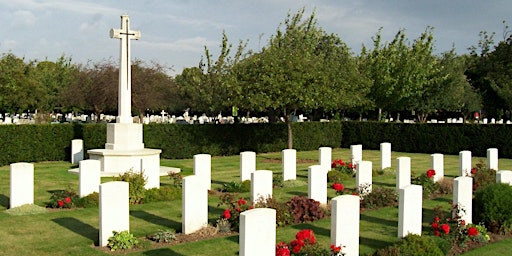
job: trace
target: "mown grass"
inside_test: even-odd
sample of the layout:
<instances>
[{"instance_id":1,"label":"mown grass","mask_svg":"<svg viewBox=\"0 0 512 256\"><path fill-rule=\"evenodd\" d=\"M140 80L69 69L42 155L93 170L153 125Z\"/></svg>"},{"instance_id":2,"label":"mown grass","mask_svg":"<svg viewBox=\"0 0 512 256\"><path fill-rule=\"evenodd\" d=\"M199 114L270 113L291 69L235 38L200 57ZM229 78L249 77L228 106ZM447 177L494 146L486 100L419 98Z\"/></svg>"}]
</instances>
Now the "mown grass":
<instances>
[{"instance_id":1,"label":"mown grass","mask_svg":"<svg viewBox=\"0 0 512 256\"><path fill-rule=\"evenodd\" d=\"M106 251L98 249L98 208L51 211L47 213L24 216L11 216L4 212L9 206L9 166L0 167L0 251L0 255L109 255ZM130 206L130 231L140 238L162 229L170 229L181 230L181 200L166 202L159 202ZM360 252L364 255L397 241L398 210L395 206L376 210L364 211L361 215ZM78 176L67 172L74 165L64 162L49 162L47 163L35 163L35 204L43 207L49 199L52 190L78 189ZM230 236L160 248L134 251L126 255L238 255L238 236ZM318 160L318 151L297 152L297 181L291 183L296 185L274 190L274 197L283 201L297 195L307 195L307 168ZM212 157L212 189L221 188L223 183L239 180L239 156L228 156L224 157ZM330 237L330 218L319 221L286 227L277 229L277 240L290 242L294 237L296 232L305 228L313 229L320 243L329 246ZM435 206L442 206L448 209L451 196L432 200L425 200L423 204L423 220L424 232L428 233ZM430 168L430 155L392 152L392 159L402 156L412 157L411 164L413 173L418 175ZM281 158L281 152L257 154L257 169L271 170L275 173L281 173L281 164L275 160ZM192 159L171 160L162 158L161 165L180 167L184 176L192 174ZM458 156L445 156L445 176L454 178L458 173ZM495 245L486 246L480 254L485 253L501 254L512 246L511 240L506 240ZM213 224L223 210L217 206L218 196L210 195L209 200L209 220ZM395 187L394 174L374 176L374 186ZM364 150L363 159L373 162L373 169L380 168L380 152ZM351 152L347 149L333 149L333 159L349 160ZM512 169L512 159L499 159L500 169ZM355 188L355 178L344 181L346 187ZM171 185L170 178L161 177L161 186ZM472 158L473 165L479 161L485 162L485 158ZM329 198L335 197L334 191L329 190ZM248 192L238 196L248 198ZM392 168L396 167L396 162L392 160ZM475 250L467 255L477 255ZM112 179L104 178L104 182Z\"/></svg>"}]
</instances>

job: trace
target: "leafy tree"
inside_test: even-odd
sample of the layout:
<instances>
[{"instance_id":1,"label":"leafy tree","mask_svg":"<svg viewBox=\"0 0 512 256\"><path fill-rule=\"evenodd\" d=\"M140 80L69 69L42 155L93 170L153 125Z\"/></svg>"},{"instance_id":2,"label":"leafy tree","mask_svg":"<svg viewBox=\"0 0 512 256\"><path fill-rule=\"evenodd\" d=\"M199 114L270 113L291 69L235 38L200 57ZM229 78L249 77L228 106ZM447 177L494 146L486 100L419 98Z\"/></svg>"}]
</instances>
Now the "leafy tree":
<instances>
[{"instance_id":1,"label":"leafy tree","mask_svg":"<svg viewBox=\"0 0 512 256\"><path fill-rule=\"evenodd\" d=\"M7 112L14 113L29 110L35 110L37 107L37 99L43 95L42 90L39 86L34 76L34 61L25 62L24 58L19 58L11 53L3 54L0 60L0 109Z\"/></svg>"}]
</instances>

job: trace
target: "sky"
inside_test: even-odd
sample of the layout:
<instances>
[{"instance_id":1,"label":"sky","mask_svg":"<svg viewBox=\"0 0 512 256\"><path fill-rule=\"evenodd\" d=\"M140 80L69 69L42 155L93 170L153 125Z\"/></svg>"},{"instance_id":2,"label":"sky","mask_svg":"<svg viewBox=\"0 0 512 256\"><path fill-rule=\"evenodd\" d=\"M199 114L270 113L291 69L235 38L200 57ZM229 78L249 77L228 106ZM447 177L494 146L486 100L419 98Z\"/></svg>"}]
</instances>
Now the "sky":
<instances>
[{"instance_id":1,"label":"sky","mask_svg":"<svg viewBox=\"0 0 512 256\"><path fill-rule=\"evenodd\" d=\"M435 52L439 54L455 47L457 53L463 54L468 52L467 48L478 44L479 31L496 32L495 41L503 40L504 20L509 22L512 11L512 1L508 0L322 0L317 1L295 0L127 0L120 1L107 0L0 0L0 54L11 53L26 60L55 61L62 56L70 57L73 63L85 64L111 60L117 61L119 57L119 40L109 38L110 28L120 28L120 15L130 15L131 29L141 31L141 38L131 43L132 57L149 63L153 62L172 68L171 75L180 74L183 68L197 66L204 53L205 46L217 57L223 30L234 47L241 40L248 42L247 48L258 51L267 44L270 36L274 35L288 14L294 14L302 8L306 9L306 17L315 11L318 25L326 32L337 34L357 56L360 52L362 45L371 46L372 38L381 27L384 41L391 41L396 33L402 28L410 41L416 39L429 26L433 27Z\"/></svg>"}]
</instances>

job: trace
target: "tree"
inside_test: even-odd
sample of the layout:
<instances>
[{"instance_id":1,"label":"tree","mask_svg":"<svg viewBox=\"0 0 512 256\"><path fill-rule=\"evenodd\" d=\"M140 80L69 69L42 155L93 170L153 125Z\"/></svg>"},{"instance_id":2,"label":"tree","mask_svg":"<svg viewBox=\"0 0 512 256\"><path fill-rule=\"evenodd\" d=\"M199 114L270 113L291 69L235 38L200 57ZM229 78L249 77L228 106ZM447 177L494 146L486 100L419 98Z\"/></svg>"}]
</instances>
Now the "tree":
<instances>
[{"instance_id":1,"label":"tree","mask_svg":"<svg viewBox=\"0 0 512 256\"><path fill-rule=\"evenodd\" d=\"M0 60L0 110L12 113L20 112L28 110L35 110L37 107L37 101L39 97L43 96L41 90L34 76L34 65L35 61L30 61L26 64L24 59L16 57L13 53L9 53L7 54L3 54Z\"/></svg>"}]
</instances>

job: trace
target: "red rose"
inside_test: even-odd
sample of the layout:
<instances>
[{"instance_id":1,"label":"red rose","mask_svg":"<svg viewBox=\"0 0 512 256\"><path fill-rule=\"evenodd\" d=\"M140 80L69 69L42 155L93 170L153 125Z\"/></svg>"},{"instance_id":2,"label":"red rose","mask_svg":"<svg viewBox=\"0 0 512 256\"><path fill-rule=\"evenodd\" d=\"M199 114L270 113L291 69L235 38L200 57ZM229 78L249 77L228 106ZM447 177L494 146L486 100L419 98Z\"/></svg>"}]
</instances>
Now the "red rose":
<instances>
[{"instance_id":1,"label":"red rose","mask_svg":"<svg viewBox=\"0 0 512 256\"><path fill-rule=\"evenodd\" d=\"M225 219L229 219L231 216L230 210L228 209L227 209L223 212L223 216Z\"/></svg>"},{"instance_id":2,"label":"red rose","mask_svg":"<svg viewBox=\"0 0 512 256\"><path fill-rule=\"evenodd\" d=\"M435 230L434 233L435 236L440 236L440 232L437 230Z\"/></svg>"},{"instance_id":3,"label":"red rose","mask_svg":"<svg viewBox=\"0 0 512 256\"><path fill-rule=\"evenodd\" d=\"M465 220L460 220L460 225L465 226L466 224Z\"/></svg>"},{"instance_id":4,"label":"red rose","mask_svg":"<svg viewBox=\"0 0 512 256\"><path fill-rule=\"evenodd\" d=\"M439 222L440 220L440 218L439 217L435 217L434 220L435 222Z\"/></svg>"},{"instance_id":5,"label":"red rose","mask_svg":"<svg viewBox=\"0 0 512 256\"><path fill-rule=\"evenodd\" d=\"M434 230L436 230L440 227L439 226L437 222L433 222L431 225Z\"/></svg>"},{"instance_id":6,"label":"red rose","mask_svg":"<svg viewBox=\"0 0 512 256\"><path fill-rule=\"evenodd\" d=\"M340 192L344 190L344 185L339 183L334 183L332 186L332 188L338 192Z\"/></svg>"},{"instance_id":7,"label":"red rose","mask_svg":"<svg viewBox=\"0 0 512 256\"><path fill-rule=\"evenodd\" d=\"M440 227L442 231L446 234L447 234L450 232L450 228L449 225L445 224L442 224Z\"/></svg>"},{"instance_id":8,"label":"red rose","mask_svg":"<svg viewBox=\"0 0 512 256\"><path fill-rule=\"evenodd\" d=\"M469 227L467 231L468 232L468 236L470 237L477 236L478 234L478 230L474 227Z\"/></svg>"},{"instance_id":9,"label":"red rose","mask_svg":"<svg viewBox=\"0 0 512 256\"><path fill-rule=\"evenodd\" d=\"M428 178L433 178L431 177L435 176L436 173L435 170L431 169L429 169L426 174Z\"/></svg>"},{"instance_id":10,"label":"red rose","mask_svg":"<svg viewBox=\"0 0 512 256\"><path fill-rule=\"evenodd\" d=\"M305 244L303 240L299 240L298 239L291 241L290 245L292 246L292 250L294 254L298 254L299 253L301 249Z\"/></svg>"},{"instance_id":11,"label":"red rose","mask_svg":"<svg viewBox=\"0 0 512 256\"><path fill-rule=\"evenodd\" d=\"M475 174L476 172L476 168L472 168L471 170L471 174Z\"/></svg>"},{"instance_id":12,"label":"red rose","mask_svg":"<svg viewBox=\"0 0 512 256\"><path fill-rule=\"evenodd\" d=\"M331 252L334 253L339 253L341 250L341 246L339 246L331 245Z\"/></svg>"},{"instance_id":13,"label":"red rose","mask_svg":"<svg viewBox=\"0 0 512 256\"><path fill-rule=\"evenodd\" d=\"M290 256L290 251L287 244L283 242L279 242L276 246L276 256Z\"/></svg>"},{"instance_id":14,"label":"red rose","mask_svg":"<svg viewBox=\"0 0 512 256\"><path fill-rule=\"evenodd\" d=\"M64 201L65 201L65 203L69 204L71 202L71 198L70 197L66 197Z\"/></svg>"},{"instance_id":15,"label":"red rose","mask_svg":"<svg viewBox=\"0 0 512 256\"><path fill-rule=\"evenodd\" d=\"M61 207L63 207L64 203L62 200L59 200L58 202L58 206Z\"/></svg>"},{"instance_id":16,"label":"red rose","mask_svg":"<svg viewBox=\"0 0 512 256\"><path fill-rule=\"evenodd\" d=\"M240 198L237 203L238 203L239 206L244 205L247 203L246 200L245 200L242 198Z\"/></svg>"}]
</instances>

